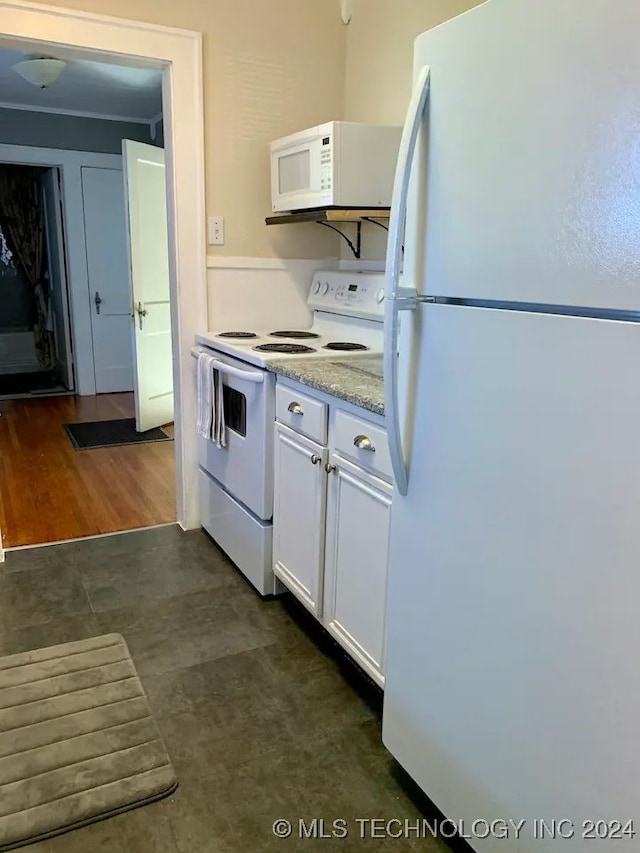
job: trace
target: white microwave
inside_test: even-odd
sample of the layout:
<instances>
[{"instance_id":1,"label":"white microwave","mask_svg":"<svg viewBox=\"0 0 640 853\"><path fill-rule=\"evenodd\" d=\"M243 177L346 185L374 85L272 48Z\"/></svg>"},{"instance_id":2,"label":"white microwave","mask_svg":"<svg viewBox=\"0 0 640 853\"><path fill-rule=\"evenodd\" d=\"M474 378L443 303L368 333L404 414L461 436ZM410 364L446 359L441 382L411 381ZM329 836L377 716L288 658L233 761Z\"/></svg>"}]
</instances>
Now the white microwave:
<instances>
[{"instance_id":1,"label":"white microwave","mask_svg":"<svg viewBox=\"0 0 640 853\"><path fill-rule=\"evenodd\" d=\"M402 129L398 127L368 125L357 123L335 121L323 124L274 141L271 145L271 170L272 210L276 212L331 207L374 208L390 207L395 169Z\"/></svg>"}]
</instances>

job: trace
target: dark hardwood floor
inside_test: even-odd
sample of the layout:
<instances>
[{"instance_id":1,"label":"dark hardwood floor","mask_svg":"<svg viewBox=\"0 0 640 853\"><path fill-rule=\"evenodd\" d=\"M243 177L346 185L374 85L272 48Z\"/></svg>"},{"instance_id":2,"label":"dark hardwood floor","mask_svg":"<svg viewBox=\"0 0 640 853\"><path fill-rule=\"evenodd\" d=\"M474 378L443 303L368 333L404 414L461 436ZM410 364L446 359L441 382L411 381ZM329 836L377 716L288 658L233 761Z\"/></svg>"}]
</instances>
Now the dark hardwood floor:
<instances>
[{"instance_id":1,"label":"dark hardwood floor","mask_svg":"<svg viewBox=\"0 0 640 853\"><path fill-rule=\"evenodd\" d=\"M64 540L172 522L176 520L174 442L161 442L82 451L75 450L62 427L67 422L101 420L134 416L133 394L114 394L88 397L68 396L0 401L0 528L4 548Z\"/></svg>"}]
</instances>

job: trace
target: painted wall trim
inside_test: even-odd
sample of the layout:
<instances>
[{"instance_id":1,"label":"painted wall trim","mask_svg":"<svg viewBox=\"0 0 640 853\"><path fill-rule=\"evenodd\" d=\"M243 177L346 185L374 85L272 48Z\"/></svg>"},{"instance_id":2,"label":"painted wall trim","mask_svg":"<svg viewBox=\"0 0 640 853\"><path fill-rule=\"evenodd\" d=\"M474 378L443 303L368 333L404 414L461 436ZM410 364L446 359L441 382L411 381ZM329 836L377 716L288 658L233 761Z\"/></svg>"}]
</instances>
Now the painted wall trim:
<instances>
[{"instance_id":1,"label":"painted wall trim","mask_svg":"<svg viewBox=\"0 0 640 853\"><path fill-rule=\"evenodd\" d=\"M207 256L207 268L212 269L268 269L281 270L303 268L313 265L318 269L333 269L338 268L339 260L335 258L315 259L288 259L268 257L264 258L256 257L228 256Z\"/></svg>"},{"instance_id":2,"label":"painted wall trim","mask_svg":"<svg viewBox=\"0 0 640 853\"><path fill-rule=\"evenodd\" d=\"M0 108L4 109L60 115L111 121L134 124L148 124L154 121L154 119L136 117L131 117L69 109L35 105L20 104L9 102L0 102Z\"/></svg>"},{"instance_id":3,"label":"painted wall trim","mask_svg":"<svg viewBox=\"0 0 640 853\"><path fill-rule=\"evenodd\" d=\"M293 259L266 257L218 256L208 255L207 260L207 269L271 269L276 270L297 269L304 269L310 266L314 266L318 269L338 269L348 271L384 271L385 265L384 260L353 260L332 258L316 259Z\"/></svg>"},{"instance_id":4,"label":"painted wall trim","mask_svg":"<svg viewBox=\"0 0 640 853\"><path fill-rule=\"evenodd\" d=\"M51 6L47 4L33 3L28 0L3 0L0 7L8 12L12 10L21 11L32 10L38 14L45 14L50 17L58 17L91 24L103 23L111 27L121 27L130 31L141 30L148 34L152 32L174 36L180 36L192 39L195 36L201 36L201 34L191 30L157 24L151 24L133 19L129 19L55 6ZM61 41L49 40L49 44L69 46L76 46L76 42L71 40L66 43ZM130 58L147 56L138 52L130 54ZM81 49L89 46L81 44ZM3 35L7 31L3 28ZM124 50L117 52L124 54Z\"/></svg>"},{"instance_id":5,"label":"painted wall trim","mask_svg":"<svg viewBox=\"0 0 640 853\"><path fill-rule=\"evenodd\" d=\"M205 220L204 119L201 33L37 4L23 0L0 0L0 42L6 47L31 43L35 49L46 50L64 46L66 55L92 59L98 51L105 61L127 61L138 66L163 69L163 110L165 117L165 149L167 161L167 185L174 368L177 521L186 529L199 527L197 442L195 429L197 405L191 350L193 339L207 313L207 300Z\"/></svg>"}]
</instances>

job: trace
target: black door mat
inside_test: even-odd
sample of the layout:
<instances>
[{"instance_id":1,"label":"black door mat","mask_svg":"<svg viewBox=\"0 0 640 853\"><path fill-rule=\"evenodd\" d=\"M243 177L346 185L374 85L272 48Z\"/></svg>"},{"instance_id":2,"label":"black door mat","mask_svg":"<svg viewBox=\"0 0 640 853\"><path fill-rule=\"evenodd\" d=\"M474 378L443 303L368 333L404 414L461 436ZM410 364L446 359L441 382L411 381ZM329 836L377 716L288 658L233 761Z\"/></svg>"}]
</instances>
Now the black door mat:
<instances>
[{"instance_id":1,"label":"black door mat","mask_svg":"<svg viewBox=\"0 0 640 853\"><path fill-rule=\"evenodd\" d=\"M114 446L174 440L160 428L156 428L140 433L135 431L135 418L124 418L120 419L66 424L62 425L76 450L94 449Z\"/></svg>"},{"instance_id":2,"label":"black door mat","mask_svg":"<svg viewBox=\"0 0 640 853\"><path fill-rule=\"evenodd\" d=\"M51 370L10 374L0 374L0 397L31 395L45 395L49 393L63 392L67 390L61 385L56 376Z\"/></svg>"}]
</instances>

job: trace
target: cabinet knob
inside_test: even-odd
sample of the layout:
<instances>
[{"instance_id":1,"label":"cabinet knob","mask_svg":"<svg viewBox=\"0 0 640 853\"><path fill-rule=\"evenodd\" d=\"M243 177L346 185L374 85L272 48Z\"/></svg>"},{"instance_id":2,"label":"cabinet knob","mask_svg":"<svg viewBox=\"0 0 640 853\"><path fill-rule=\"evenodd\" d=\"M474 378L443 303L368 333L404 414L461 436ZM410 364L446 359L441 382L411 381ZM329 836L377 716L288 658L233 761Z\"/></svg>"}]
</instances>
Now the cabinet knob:
<instances>
[{"instance_id":1,"label":"cabinet knob","mask_svg":"<svg viewBox=\"0 0 640 853\"><path fill-rule=\"evenodd\" d=\"M289 412L293 414L303 415L303 410L301 405L297 402L291 402L287 407Z\"/></svg>"},{"instance_id":2,"label":"cabinet knob","mask_svg":"<svg viewBox=\"0 0 640 853\"><path fill-rule=\"evenodd\" d=\"M327 474L335 473L337 470L337 466L327 462L324 467Z\"/></svg>"},{"instance_id":3,"label":"cabinet knob","mask_svg":"<svg viewBox=\"0 0 640 853\"><path fill-rule=\"evenodd\" d=\"M375 452L375 447L371 441L367 436L363 435L358 435L354 439L353 443L355 447L359 449L366 450L371 452Z\"/></svg>"},{"instance_id":4,"label":"cabinet knob","mask_svg":"<svg viewBox=\"0 0 640 853\"><path fill-rule=\"evenodd\" d=\"M310 458L310 460L313 465L320 464L322 460L321 457L315 454L311 454L313 455Z\"/></svg>"}]
</instances>

